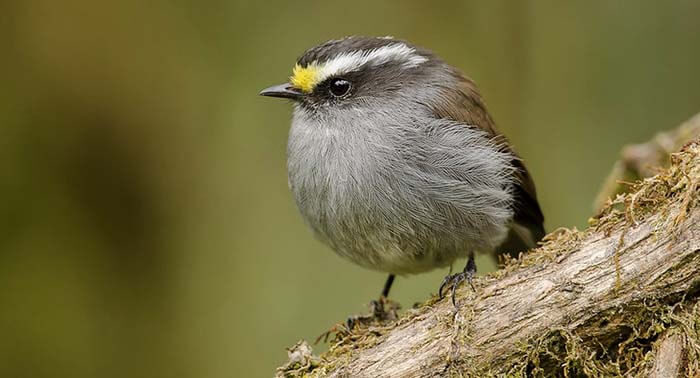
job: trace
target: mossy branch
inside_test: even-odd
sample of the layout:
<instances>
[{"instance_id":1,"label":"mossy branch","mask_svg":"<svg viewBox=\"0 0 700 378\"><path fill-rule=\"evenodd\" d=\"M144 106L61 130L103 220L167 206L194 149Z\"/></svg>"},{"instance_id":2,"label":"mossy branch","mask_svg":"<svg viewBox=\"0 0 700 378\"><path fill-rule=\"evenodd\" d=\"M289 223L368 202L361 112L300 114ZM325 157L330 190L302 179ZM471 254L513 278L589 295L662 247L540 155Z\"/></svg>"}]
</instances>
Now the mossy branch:
<instances>
[{"instance_id":1,"label":"mossy branch","mask_svg":"<svg viewBox=\"0 0 700 378\"><path fill-rule=\"evenodd\" d=\"M503 269L475 281L476 293L465 284L458 292L459 310L455 311L450 301L432 298L421 306L410 310L395 321L361 326L349 333L339 328L330 350L319 357L313 356L307 344L300 343L290 350L290 361L277 371L279 376L302 375L344 377L461 376L662 376L670 371L682 376L700 374L700 210L698 198L700 183L700 142L696 139L671 156L669 167L656 175L637 182L608 202L585 231L559 229L547 236L541 247L506 265Z\"/></svg>"}]
</instances>

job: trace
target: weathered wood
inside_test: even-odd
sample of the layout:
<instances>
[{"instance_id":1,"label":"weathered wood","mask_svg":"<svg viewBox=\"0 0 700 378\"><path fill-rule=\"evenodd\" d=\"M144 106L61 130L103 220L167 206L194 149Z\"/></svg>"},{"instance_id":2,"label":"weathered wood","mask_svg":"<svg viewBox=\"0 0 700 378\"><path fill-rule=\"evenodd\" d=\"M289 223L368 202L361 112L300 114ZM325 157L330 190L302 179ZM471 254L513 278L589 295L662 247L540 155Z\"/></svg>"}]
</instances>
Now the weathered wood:
<instances>
[{"instance_id":1,"label":"weathered wood","mask_svg":"<svg viewBox=\"0 0 700 378\"><path fill-rule=\"evenodd\" d=\"M644 143L627 145L621 149L619 160L615 162L609 174L602 184L601 188L594 202L594 208L597 212L604 207L607 200L617 194L629 191L629 186L623 183L651 177L657 173L660 167L668 167L670 154L678 150L687 143L700 137L700 112L673 130L658 132L652 139Z\"/></svg>"},{"instance_id":2,"label":"weathered wood","mask_svg":"<svg viewBox=\"0 0 700 378\"><path fill-rule=\"evenodd\" d=\"M658 343L654 364L650 374L650 378L659 378L678 377L681 372L681 366L685 357L685 348L683 336L674 332L669 334L665 334Z\"/></svg>"}]
</instances>

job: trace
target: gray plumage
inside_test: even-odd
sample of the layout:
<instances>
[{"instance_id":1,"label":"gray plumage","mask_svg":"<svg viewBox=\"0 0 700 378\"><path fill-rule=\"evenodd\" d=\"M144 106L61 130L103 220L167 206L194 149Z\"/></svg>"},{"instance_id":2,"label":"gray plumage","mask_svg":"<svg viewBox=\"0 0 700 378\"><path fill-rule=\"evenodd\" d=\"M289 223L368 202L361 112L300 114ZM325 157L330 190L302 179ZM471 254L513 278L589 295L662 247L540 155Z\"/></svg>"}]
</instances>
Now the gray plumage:
<instances>
[{"instance_id":1,"label":"gray plumage","mask_svg":"<svg viewBox=\"0 0 700 378\"><path fill-rule=\"evenodd\" d=\"M506 139L494 130L493 123L471 81L428 51L391 38L352 37L326 43L309 50L299 60L300 66L333 62L333 68L344 67L315 85L313 91L296 98L288 145L288 171L289 185L302 216L320 239L340 255L364 267L396 274L418 273L449 265L457 258L467 256L474 251L512 253L531 247L543 236L542 218L532 183L522 163L509 147ZM329 93L329 80L340 77L351 84L348 95L336 96ZM498 249L508 245L511 250ZM409 49L397 48L398 43Z\"/></svg>"}]
</instances>

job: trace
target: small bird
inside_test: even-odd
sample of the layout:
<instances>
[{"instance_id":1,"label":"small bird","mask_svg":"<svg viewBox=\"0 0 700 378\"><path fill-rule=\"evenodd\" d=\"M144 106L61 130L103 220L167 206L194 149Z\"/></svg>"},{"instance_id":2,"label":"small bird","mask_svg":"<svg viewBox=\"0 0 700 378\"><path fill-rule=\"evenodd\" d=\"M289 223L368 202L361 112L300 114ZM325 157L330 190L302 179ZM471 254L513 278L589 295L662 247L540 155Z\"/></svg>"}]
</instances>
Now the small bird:
<instances>
[{"instance_id":1,"label":"small bird","mask_svg":"<svg viewBox=\"0 0 700 378\"><path fill-rule=\"evenodd\" d=\"M351 36L326 42L309 49L297 60L288 83L265 89L259 94L293 100L294 109L287 150L288 183L300 213L319 239L341 256L363 267L390 273L381 295L387 297L395 276L419 273L451 265L455 259L467 256L468 260L463 272L447 275L440 286L439 297L443 298L443 288L451 288L454 307L456 288L466 279L470 284L476 271L474 251L515 256L533 247L544 236L543 215L537 200L534 184L526 168L505 137L498 132L473 81L428 50L391 37Z\"/></svg>"}]
</instances>

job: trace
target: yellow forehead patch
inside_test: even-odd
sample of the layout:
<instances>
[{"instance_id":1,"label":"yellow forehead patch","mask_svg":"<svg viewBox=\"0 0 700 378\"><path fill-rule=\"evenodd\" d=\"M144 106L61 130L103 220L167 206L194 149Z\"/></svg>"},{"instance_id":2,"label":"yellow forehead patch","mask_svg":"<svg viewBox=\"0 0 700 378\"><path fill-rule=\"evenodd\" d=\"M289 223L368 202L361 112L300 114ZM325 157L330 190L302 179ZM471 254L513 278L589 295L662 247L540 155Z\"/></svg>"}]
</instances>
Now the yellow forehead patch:
<instances>
[{"instance_id":1,"label":"yellow forehead patch","mask_svg":"<svg viewBox=\"0 0 700 378\"><path fill-rule=\"evenodd\" d=\"M319 74L320 69L318 65L312 63L304 68L298 64L293 68L293 72L290 78L290 82L293 87L300 89L304 92L308 93L312 92L316 84L318 84Z\"/></svg>"}]
</instances>

